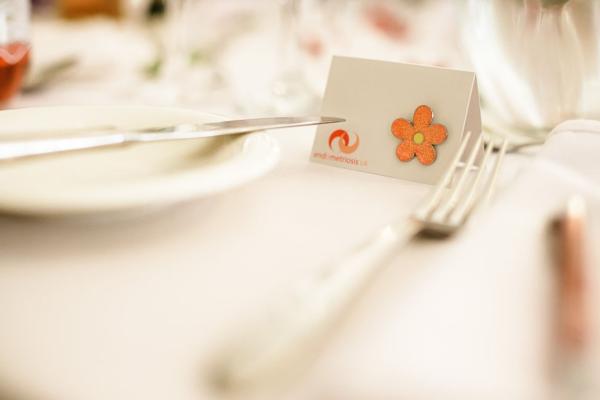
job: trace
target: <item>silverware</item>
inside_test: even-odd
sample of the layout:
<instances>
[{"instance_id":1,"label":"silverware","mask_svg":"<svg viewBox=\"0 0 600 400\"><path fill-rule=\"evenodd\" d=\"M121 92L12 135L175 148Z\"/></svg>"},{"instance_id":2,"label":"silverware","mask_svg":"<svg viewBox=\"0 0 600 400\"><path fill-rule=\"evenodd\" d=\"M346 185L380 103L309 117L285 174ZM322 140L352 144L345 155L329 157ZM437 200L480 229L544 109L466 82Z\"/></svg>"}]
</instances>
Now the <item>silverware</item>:
<instances>
[{"instance_id":1,"label":"silverware","mask_svg":"<svg viewBox=\"0 0 600 400\"><path fill-rule=\"evenodd\" d=\"M172 126L149 128L138 130L121 130L117 128L106 129L101 131L92 131L81 129L68 133L85 133L85 135L63 137L9 141L0 142L0 160L10 160L43 155L84 150L129 144L165 141L186 140L238 134L247 133L256 131L344 122L343 118L327 117L272 117L266 118L235 120L201 124L180 124ZM56 130L57 135L62 132ZM48 135L48 131L42 133Z\"/></svg>"},{"instance_id":2,"label":"silverware","mask_svg":"<svg viewBox=\"0 0 600 400\"><path fill-rule=\"evenodd\" d=\"M558 302L557 301L555 348L555 376L558 387L556 391L558 399L591 399L593 391L593 379L590 375L590 367L587 363L587 356L590 332L589 327L588 312L586 305L587 275L585 271L585 200L579 196L575 196L569 199L565 211L552 223L553 240L552 244L556 251Z\"/></svg>"},{"instance_id":3,"label":"silverware","mask_svg":"<svg viewBox=\"0 0 600 400\"><path fill-rule=\"evenodd\" d=\"M498 172L508 146L508 141L503 141L498 152L492 153L493 145L488 145L476 167L476 161L483 142L481 135L473 148L469 150L466 163L461 162L471 135L470 131L465 136L447 172L431 193L424 205L416 209L409 221L402 218L387 225L370 237L366 242L350 251L338 261L321 270L320 274L302 283L287 301L277 303L280 309L268 314L269 320L262 324L257 324L254 331L246 332L221 354L209 377L214 385L224 391L251 387L266 383L280 381L302 367L311 357L322 343L326 334L330 331L369 280L412 239L424 235L439 238L449 237L464 224L477 205L488 201L494 188ZM496 157L493 166L489 161Z\"/></svg>"}]
</instances>

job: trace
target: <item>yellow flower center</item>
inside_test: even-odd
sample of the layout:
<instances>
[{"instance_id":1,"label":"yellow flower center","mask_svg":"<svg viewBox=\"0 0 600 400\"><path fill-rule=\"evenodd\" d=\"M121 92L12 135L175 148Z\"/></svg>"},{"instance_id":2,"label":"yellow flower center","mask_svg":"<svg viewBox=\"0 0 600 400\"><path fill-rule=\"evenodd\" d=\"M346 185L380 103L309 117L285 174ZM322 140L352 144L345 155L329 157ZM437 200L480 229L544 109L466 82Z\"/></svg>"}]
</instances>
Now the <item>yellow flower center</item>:
<instances>
[{"instance_id":1,"label":"yellow flower center","mask_svg":"<svg viewBox=\"0 0 600 400\"><path fill-rule=\"evenodd\" d=\"M418 132L414 134L413 138L413 142L417 144L421 144L423 143L425 138L423 133L419 132Z\"/></svg>"}]
</instances>

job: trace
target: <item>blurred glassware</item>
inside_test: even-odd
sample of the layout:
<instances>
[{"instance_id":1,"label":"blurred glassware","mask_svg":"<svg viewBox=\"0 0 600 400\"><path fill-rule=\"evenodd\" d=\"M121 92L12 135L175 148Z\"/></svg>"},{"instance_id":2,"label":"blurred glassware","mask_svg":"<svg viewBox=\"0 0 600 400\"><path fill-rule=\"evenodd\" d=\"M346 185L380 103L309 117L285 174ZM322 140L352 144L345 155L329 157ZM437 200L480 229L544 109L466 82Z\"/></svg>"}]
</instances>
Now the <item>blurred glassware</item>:
<instances>
[{"instance_id":1,"label":"blurred glassware","mask_svg":"<svg viewBox=\"0 0 600 400\"><path fill-rule=\"evenodd\" d=\"M278 0L255 2L260 5L254 10L253 25L244 38L236 43L232 43L230 50L224 54L226 69L225 76L234 96L238 109L247 114L304 114L317 112L319 101L307 81L304 59L300 53L298 34L299 10L302 0ZM240 61L244 68L236 66Z\"/></svg>"},{"instance_id":2,"label":"blurred glassware","mask_svg":"<svg viewBox=\"0 0 600 400\"><path fill-rule=\"evenodd\" d=\"M21 89L22 93L31 93L43 90L49 86L55 81L64 76L66 72L67 72L77 65L79 59L74 55L62 57L54 61L39 65L37 69L31 69L26 76L23 82Z\"/></svg>"},{"instance_id":3,"label":"blurred glassware","mask_svg":"<svg viewBox=\"0 0 600 400\"><path fill-rule=\"evenodd\" d=\"M447 66L455 63L456 45L455 47L456 28L454 23L456 8L452 2L437 0L302 0L299 15L299 41L309 82L317 93L323 93L331 57L337 55L377 59L388 61Z\"/></svg>"},{"instance_id":4,"label":"blurred glassware","mask_svg":"<svg viewBox=\"0 0 600 400\"><path fill-rule=\"evenodd\" d=\"M61 15L67 18L78 18L96 15L105 15L115 17L119 17L121 14L121 0L58 0L57 2Z\"/></svg>"},{"instance_id":5,"label":"blurred glassware","mask_svg":"<svg viewBox=\"0 0 600 400\"><path fill-rule=\"evenodd\" d=\"M167 23L162 35L162 44L157 59L147 70L158 77L155 93L165 102L207 108L218 102L233 102L230 112L249 115L256 114L308 113L318 111L320 97L323 91L332 54L429 64L448 65L453 63L452 55L456 54L454 17L455 7L447 1L387 0L256 0L249 2L244 0L216 2L208 0L167 0Z\"/></svg>"},{"instance_id":6,"label":"blurred glassware","mask_svg":"<svg viewBox=\"0 0 600 400\"><path fill-rule=\"evenodd\" d=\"M297 56L297 43L294 30L296 0L268 0L215 2L207 0L167 0L166 5L167 14L158 57L150 69L158 78L156 84L163 102L197 107L239 114L300 113L309 111L307 106L315 103L312 93L303 82L304 75ZM217 102L222 105L215 108Z\"/></svg>"},{"instance_id":7,"label":"blurred glassware","mask_svg":"<svg viewBox=\"0 0 600 400\"><path fill-rule=\"evenodd\" d=\"M493 133L531 137L544 137L557 123L570 118L599 115L600 105L598 101L600 27L600 2L596 0L467 0L462 26L462 42L468 58L477 74L482 101L484 124Z\"/></svg>"},{"instance_id":8,"label":"blurred glassware","mask_svg":"<svg viewBox=\"0 0 600 400\"><path fill-rule=\"evenodd\" d=\"M245 29L244 12L237 13L240 4L246 4L246 9L252 8L251 2L230 1L217 3L206 0L166 0L163 5L166 12L159 30L156 59L146 69L148 77L157 79L149 88L147 95L153 103L187 105L215 111L211 106L215 97L225 86L220 74L219 55L227 46L231 38L238 31Z\"/></svg>"},{"instance_id":9,"label":"blurred glassware","mask_svg":"<svg viewBox=\"0 0 600 400\"><path fill-rule=\"evenodd\" d=\"M270 34L264 35L265 46L254 46L254 53L245 55L243 64L248 70L252 69L252 86L239 83L249 74L239 70L226 74L229 79L237 82L234 86L236 92L244 92L236 98L243 98L240 104L278 113L291 112L316 112L320 104L320 97L324 91L332 55L339 55L430 64L447 65L453 62L449 54L455 54L454 13L456 9L452 3L439 0L280 0L261 10L261 31L268 31L267 24L271 24ZM233 46L238 52L238 56L249 51L239 46ZM259 83L265 75L271 78L266 82ZM260 67L256 62L252 57L261 59ZM264 15L273 15L270 22ZM236 62L227 62L227 68ZM280 10L271 10L277 5Z\"/></svg>"},{"instance_id":10,"label":"blurred glassware","mask_svg":"<svg viewBox=\"0 0 600 400\"><path fill-rule=\"evenodd\" d=\"M31 0L31 4L33 12L35 13L41 10L44 11L51 9L54 5L54 0Z\"/></svg>"},{"instance_id":11,"label":"blurred glassware","mask_svg":"<svg viewBox=\"0 0 600 400\"><path fill-rule=\"evenodd\" d=\"M277 39L275 50L277 57L276 63L278 67L275 74L264 91L254 98L253 104L257 104L267 112L273 112L277 114L286 113L318 113L318 99L309 86L304 70L305 65L300 53L299 40L299 13L302 0L279 0L273 4L276 8L274 14L275 35Z\"/></svg>"},{"instance_id":12,"label":"blurred glassware","mask_svg":"<svg viewBox=\"0 0 600 400\"><path fill-rule=\"evenodd\" d=\"M121 8L122 12L126 19L132 22L137 23L143 21L151 16L151 12L155 9L159 7L164 8L164 1L138 0L121 0Z\"/></svg>"},{"instance_id":13,"label":"blurred glassware","mask_svg":"<svg viewBox=\"0 0 600 400\"><path fill-rule=\"evenodd\" d=\"M29 0L0 0L0 106L4 106L20 89L23 79L28 66L30 49L30 4Z\"/></svg>"},{"instance_id":14,"label":"blurred glassware","mask_svg":"<svg viewBox=\"0 0 600 400\"><path fill-rule=\"evenodd\" d=\"M180 91L182 87L181 80L185 78L185 72L187 61L188 48L186 39L189 34L188 29L189 13L187 10L191 7L193 0L166 0L167 20L163 41L163 55L165 58L162 68L161 74L161 79L167 90L165 94L170 102L175 102L180 95Z\"/></svg>"}]
</instances>

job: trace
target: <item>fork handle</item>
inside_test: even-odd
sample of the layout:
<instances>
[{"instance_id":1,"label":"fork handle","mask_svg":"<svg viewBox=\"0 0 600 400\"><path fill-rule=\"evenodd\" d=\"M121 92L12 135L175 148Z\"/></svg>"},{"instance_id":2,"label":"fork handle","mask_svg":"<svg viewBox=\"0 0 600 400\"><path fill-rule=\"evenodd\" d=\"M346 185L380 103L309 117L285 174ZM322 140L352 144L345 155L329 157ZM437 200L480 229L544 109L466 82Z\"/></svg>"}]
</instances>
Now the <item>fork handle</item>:
<instances>
[{"instance_id":1,"label":"fork handle","mask_svg":"<svg viewBox=\"0 0 600 400\"><path fill-rule=\"evenodd\" d=\"M342 316L351 302L375 274L380 269L418 232L419 226L403 220L396 224L390 224L369 238L365 243L356 247L308 281L302 283L284 305L278 302L279 308L271 317L268 322L259 326L242 340L237 343L238 347L231 349L228 357L224 358L215 371L217 382L223 389L229 390L258 384L281 377L288 376L303 365L309 359L325 336Z\"/></svg>"},{"instance_id":2,"label":"fork handle","mask_svg":"<svg viewBox=\"0 0 600 400\"><path fill-rule=\"evenodd\" d=\"M6 142L0 143L0 161L11 160L42 155L48 155L58 153L88 149L121 145L132 141L132 135L125 133L112 133L110 134L102 134L91 136L70 137L46 139L34 139L30 140Z\"/></svg>"}]
</instances>

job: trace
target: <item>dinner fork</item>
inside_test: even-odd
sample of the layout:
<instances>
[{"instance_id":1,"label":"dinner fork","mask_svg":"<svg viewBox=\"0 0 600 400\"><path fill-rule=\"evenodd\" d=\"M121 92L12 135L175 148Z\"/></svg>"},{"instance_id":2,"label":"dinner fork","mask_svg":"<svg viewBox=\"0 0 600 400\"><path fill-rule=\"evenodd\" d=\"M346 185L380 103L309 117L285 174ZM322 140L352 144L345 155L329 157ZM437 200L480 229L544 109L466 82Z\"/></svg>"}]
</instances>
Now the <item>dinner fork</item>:
<instances>
[{"instance_id":1,"label":"dinner fork","mask_svg":"<svg viewBox=\"0 0 600 400\"><path fill-rule=\"evenodd\" d=\"M483 134L479 136L470 150L466 152L472 132L466 132L448 170L423 203L414 211L409 219L401 218L385 226L366 241L301 285L285 303L279 303L279 308L262 324L258 324L255 331L247 332L221 355L211 372L212 383L222 390L232 390L252 387L262 383L279 380L298 370L322 342L326 333L332 328L369 280L397 254L398 250L413 238L425 235L436 238L446 238L463 226L476 207L489 201L508 145L508 140L502 140L496 153L492 151L498 143L487 143L482 155Z\"/></svg>"}]
</instances>

